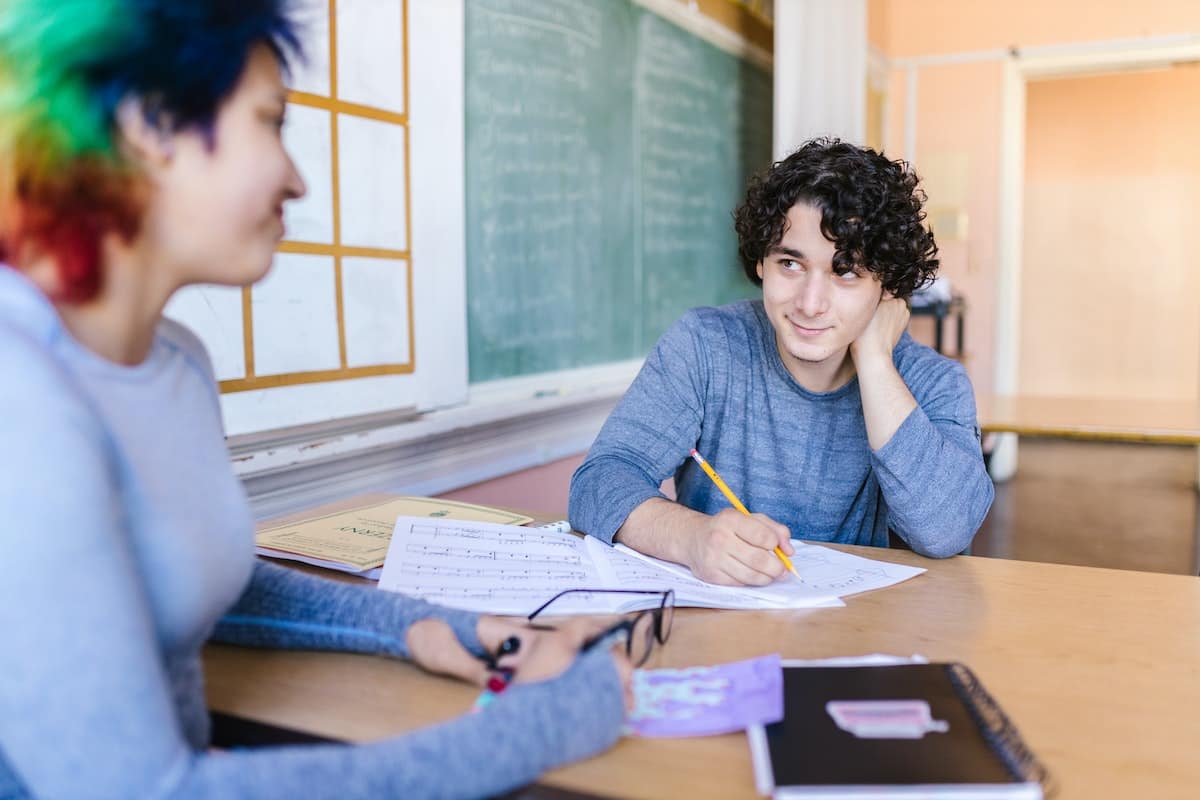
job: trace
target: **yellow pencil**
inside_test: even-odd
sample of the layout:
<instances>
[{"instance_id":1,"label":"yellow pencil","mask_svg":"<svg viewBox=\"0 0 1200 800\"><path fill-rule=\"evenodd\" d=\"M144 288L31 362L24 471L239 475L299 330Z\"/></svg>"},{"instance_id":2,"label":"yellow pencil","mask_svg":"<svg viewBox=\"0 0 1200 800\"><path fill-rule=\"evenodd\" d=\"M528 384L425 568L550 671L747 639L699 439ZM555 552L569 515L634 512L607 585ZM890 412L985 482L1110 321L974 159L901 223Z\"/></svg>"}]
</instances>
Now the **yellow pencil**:
<instances>
[{"instance_id":1,"label":"yellow pencil","mask_svg":"<svg viewBox=\"0 0 1200 800\"><path fill-rule=\"evenodd\" d=\"M742 513L749 516L750 512L732 491L724 481L694 447L690 452L691 456L735 508ZM774 546L774 552L786 567L797 579L801 578L788 557L779 546Z\"/></svg>"}]
</instances>

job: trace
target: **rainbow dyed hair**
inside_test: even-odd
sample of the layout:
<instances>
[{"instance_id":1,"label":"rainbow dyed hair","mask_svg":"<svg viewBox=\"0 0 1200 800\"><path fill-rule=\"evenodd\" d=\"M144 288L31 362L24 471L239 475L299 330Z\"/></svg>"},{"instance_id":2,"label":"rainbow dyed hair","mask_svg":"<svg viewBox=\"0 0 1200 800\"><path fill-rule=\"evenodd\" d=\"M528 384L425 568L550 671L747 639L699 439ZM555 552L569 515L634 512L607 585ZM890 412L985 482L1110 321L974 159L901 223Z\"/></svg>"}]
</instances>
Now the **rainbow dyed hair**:
<instances>
[{"instance_id":1,"label":"rainbow dyed hair","mask_svg":"<svg viewBox=\"0 0 1200 800\"><path fill-rule=\"evenodd\" d=\"M137 97L150 122L173 131L195 128L211 133L219 105L233 90L254 45L269 44L283 66L300 53L298 37L285 0L5 0L0 7L0 258L16 260L31 247L54 258L61 277L60 300L78 303L94 297L101 285L100 244L102 237L114 232L128 239L137 234L145 204L144 180L118 147L115 118L120 102Z\"/></svg>"}]
</instances>

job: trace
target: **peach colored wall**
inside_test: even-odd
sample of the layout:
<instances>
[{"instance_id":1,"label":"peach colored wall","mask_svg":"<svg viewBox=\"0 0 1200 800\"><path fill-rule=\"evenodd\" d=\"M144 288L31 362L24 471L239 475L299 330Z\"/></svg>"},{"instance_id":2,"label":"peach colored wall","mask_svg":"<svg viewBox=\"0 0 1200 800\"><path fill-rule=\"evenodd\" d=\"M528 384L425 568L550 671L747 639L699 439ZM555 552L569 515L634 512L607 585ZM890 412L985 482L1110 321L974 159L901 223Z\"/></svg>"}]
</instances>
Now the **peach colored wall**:
<instances>
[{"instance_id":1,"label":"peach colored wall","mask_svg":"<svg viewBox=\"0 0 1200 800\"><path fill-rule=\"evenodd\" d=\"M585 454L581 453L539 466L442 494L441 497L466 502L507 507L534 512L540 512L566 516L570 479L575 469L581 464Z\"/></svg>"},{"instance_id":2,"label":"peach colored wall","mask_svg":"<svg viewBox=\"0 0 1200 800\"><path fill-rule=\"evenodd\" d=\"M1194 0L955 0L870 0L867 14L883 17L879 33L883 41L882 49L891 58L988 49L1163 35L1200 31L1200 3Z\"/></svg>"},{"instance_id":3,"label":"peach colored wall","mask_svg":"<svg viewBox=\"0 0 1200 800\"><path fill-rule=\"evenodd\" d=\"M1027 83L1025 199L1019 370L1021 393L1195 401L1200 377L1200 272L1194 262L1200 239L1195 221L1200 198L1200 67L1193 65L1157 70Z\"/></svg>"},{"instance_id":4,"label":"peach colored wall","mask_svg":"<svg viewBox=\"0 0 1200 800\"><path fill-rule=\"evenodd\" d=\"M869 46L877 49L882 52L887 50L888 44L888 35L890 31L889 16L889 0L868 0L867 7L867 37Z\"/></svg>"},{"instance_id":5,"label":"peach colored wall","mask_svg":"<svg viewBox=\"0 0 1200 800\"><path fill-rule=\"evenodd\" d=\"M968 220L968 240L958 243L939 236L944 274L968 296L967 367L978 392L990 392L994 381L994 357L1000 143L1002 116L1002 68L999 59L976 63L918 66L915 168L924 179L930 208L945 206L965 209ZM1087 42L1200 32L1200 3L1195 0L1163 0L1047 3L1039 0L868 0L869 39L891 59L1024 46ZM891 76L886 146L892 158L905 155L907 71L897 67ZM913 333L926 342L931 338L928 322L919 320L913 324Z\"/></svg>"},{"instance_id":6,"label":"peach colored wall","mask_svg":"<svg viewBox=\"0 0 1200 800\"><path fill-rule=\"evenodd\" d=\"M569 487L572 474L582 462L586 452L572 456L495 479L479 483L440 495L444 498L473 503L506 507L535 512L547 513L566 516ZM660 488L669 498L675 499L673 480L667 479Z\"/></svg>"},{"instance_id":7,"label":"peach colored wall","mask_svg":"<svg viewBox=\"0 0 1200 800\"><path fill-rule=\"evenodd\" d=\"M914 165L929 197L926 209L945 207L965 210L967 218L967 238L954 240L936 230L941 264L940 271L967 300L965 365L978 392L990 392L993 380L996 261L996 218L1001 116L1001 66L999 61L969 64L925 67L920 70L917 97L917 151ZM889 85L890 121L886 144L889 157L904 156L904 123L907 83L904 70L894 70ZM933 343L932 320L917 317L909 328L918 341ZM948 321L946 347L955 347L951 327Z\"/></svg>"}]
</instances>

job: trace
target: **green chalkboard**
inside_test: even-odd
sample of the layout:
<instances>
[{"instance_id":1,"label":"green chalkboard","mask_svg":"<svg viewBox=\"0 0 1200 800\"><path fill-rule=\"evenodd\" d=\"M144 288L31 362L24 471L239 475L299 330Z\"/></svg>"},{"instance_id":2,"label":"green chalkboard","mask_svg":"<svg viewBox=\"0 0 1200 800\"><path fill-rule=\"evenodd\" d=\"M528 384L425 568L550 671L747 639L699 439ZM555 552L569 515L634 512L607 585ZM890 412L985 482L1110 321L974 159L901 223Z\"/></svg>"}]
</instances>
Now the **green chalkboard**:
<instances>
[{"instance_id":1,"label":"green chalkboard","mask_svg":"<svg viewBox=\"0 0 1200 800\"><path fill-rule=\"evenodd\" d=\"M720 304L758 293L738 267L731 217L749 175L770 163L773 87L769 73L710 44L629 0L467 0L465 74L467 277L470 381L475 382L643 357L660 334L689 307Z\"/></svg>"}]
</instances>

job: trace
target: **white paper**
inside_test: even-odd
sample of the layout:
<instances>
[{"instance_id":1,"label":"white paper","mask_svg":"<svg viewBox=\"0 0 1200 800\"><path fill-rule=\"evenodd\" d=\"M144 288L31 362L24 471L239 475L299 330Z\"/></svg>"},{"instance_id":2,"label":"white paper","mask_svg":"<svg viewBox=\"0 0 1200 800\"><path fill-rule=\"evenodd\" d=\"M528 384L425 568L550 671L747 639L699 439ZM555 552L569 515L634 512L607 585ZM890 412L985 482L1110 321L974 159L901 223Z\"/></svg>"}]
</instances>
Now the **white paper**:
<instances>
[{"instance_id":1,"label":"white paper","mask_svg":"<svg viewBox=\"0 0 1200 800\"><path fill-rule=\"evenodd\" d=\"M739 591L780 607L807 607L829 598L836 598L874 589L885 588L925 572L923 568L913 567L872 560L822 546L796 543L796 551L791 560L800 576L800 581L789 574L774 583L764 587L739 587ZM615 549L678 575L695 580L694 575L686 567L653 558L618 544Z\"/></svg>"},{"instance_id":2,"label":"white paper","mask_svg":"<svg viewBox=\"0 0 1200 800\"><path fill-rule=\"evenodd\" d=\"M300 562L353 575L370 580L377 581L381 577L382 567L377 567L361 571L351 566L341 562L261 547L255 547L255 554L269 558Z\"/></svg>"},{"instance_id":3,"label":"white paper","mask_svg":"<svg viewBox=\"0 0 1200 800\"><path fill-rule=\"evenodd\" d=\"M603 585L581 539L574 536L507 525L401 516L397 519L379 585L381 589L405 593L447 606L506 614L527 615L560 591L572 588L599 588ZM602 595L582 600L560 601L564 610L577 605L576 611L606 611Z\"/></svg>"},{"instance_id":4,"label":"white paper","mask_svg":"<svg viewBox=\"0 0 1200 800\"><path fill-rule=\"evenodd\" d=\"M834 596L809 596L782 603L772 598L765 598L746 591L746 587L729 587L710 584L697 579L686 568L640 554L622 545L612 547L590 536L585 539L603 576L609 579L612 585L628 588L648 588L673 589L676 594L676 605L732 609L757 609L842 606L842 602Z\"/></svg>"},{"instance_id":5,"label":"white paper","mask_svg":"<svg viewBox=\"0 0 1200 800\"><path fill-rule=\"evenodd\" d=\"M623 548L613 548L597 540L537 528L402 516L397 519L379 585L382 589L404 593L448 606L504 614L528 614L561 591L570 588L675 590L675 605L738 609L773 609L843 605L835 596L812 593L768 599L740 588L706 584L689 575L660 567L664 562L632 556ZM547 612L556 614L624 611L654 603L654 598L598 593L572 595L557 601Z\"/></svg>"}]
</instances>

